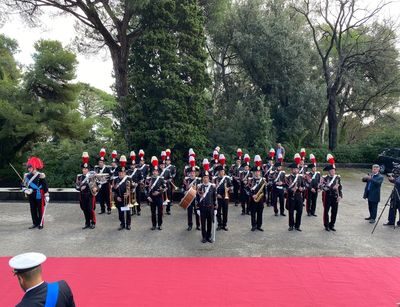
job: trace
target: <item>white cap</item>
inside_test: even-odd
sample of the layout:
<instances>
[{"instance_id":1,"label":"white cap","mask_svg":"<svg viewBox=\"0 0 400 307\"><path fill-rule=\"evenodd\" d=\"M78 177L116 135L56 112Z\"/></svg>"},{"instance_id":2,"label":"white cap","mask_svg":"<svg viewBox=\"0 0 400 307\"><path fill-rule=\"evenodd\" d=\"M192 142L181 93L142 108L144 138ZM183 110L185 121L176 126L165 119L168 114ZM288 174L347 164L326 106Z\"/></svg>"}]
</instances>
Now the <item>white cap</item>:
<instances>
[{"instance_id":1,"label":"white cap","mask_svg":"<svg viewBox=\"0 0 400 307\"><path fill-rule=\"evenodd\" d=\"M35 252L27 252L29 253L20 254L14 257L9 260L9 266L14 269L15 272L19 272L28 271L38 266L44 262L45 262L47 258L44 254Z\"/></svg>"}]
</instances>

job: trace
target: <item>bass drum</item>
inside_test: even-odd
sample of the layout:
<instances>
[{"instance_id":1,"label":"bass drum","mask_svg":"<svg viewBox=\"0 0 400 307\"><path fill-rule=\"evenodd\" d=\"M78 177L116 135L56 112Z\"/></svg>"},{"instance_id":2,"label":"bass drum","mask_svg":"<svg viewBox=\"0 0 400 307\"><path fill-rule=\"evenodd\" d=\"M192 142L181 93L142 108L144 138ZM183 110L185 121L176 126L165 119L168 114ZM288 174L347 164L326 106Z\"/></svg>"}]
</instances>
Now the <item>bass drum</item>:
<instances>
[{"instance_id":1,"label":"bass drum","mask_svg":"<svg viewBox=\"0 0 400 307\"><path fill-rule=\"evenodd\" d=\"M195 199L196 195L196 189L192 186L186 193L184 197L182 199L179 204L182 208L187 209L194 199Z\"/></svg>"}]
</instances>

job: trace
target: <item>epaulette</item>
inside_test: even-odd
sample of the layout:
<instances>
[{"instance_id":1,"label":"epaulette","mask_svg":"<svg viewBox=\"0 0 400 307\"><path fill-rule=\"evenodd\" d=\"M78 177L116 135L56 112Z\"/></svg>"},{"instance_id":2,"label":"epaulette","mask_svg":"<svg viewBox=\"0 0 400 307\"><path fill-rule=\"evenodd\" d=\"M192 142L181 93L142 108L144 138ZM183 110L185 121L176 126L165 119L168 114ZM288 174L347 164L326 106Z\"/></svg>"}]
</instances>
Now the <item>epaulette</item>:
<instances>
[{"instance_id":1,"label":"epaulette","mask_svg":"<svg viewBox=\"0 0 400 307\"><path fill-rule=\"evenodd\" d=\"M44 179L46 177L45 173L40 173L39 177L40 179Z\"/></svg>"}]
</instances>

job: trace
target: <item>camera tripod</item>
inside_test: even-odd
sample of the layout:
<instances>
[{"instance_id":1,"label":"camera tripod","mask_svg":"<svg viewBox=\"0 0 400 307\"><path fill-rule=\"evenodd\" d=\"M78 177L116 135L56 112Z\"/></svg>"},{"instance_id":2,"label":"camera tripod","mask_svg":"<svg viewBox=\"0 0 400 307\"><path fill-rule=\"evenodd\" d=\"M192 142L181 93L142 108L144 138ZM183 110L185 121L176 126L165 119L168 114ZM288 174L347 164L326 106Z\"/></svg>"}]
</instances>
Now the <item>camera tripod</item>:
<instances>
[{"instance_id":1,"label":"camera tripod","mask_svg":"<svg viewBox=\"0 0 400 307\"><path fill-rule=\"evenodd\" d=\"M393 187L393 189L382 210L377 220L371 233L372 234L373 234L384 212L387 206L390 205L391 209L394 210L394 226L393 224L394 230L396 227L396 214L398 209L397 208L399 204L397 204L397 201L399 201L400 201L400 196L398 191L396 187ZM397 194L397 200L396 199L395 195L396 196Z\"/></svg>"}]
</instances>

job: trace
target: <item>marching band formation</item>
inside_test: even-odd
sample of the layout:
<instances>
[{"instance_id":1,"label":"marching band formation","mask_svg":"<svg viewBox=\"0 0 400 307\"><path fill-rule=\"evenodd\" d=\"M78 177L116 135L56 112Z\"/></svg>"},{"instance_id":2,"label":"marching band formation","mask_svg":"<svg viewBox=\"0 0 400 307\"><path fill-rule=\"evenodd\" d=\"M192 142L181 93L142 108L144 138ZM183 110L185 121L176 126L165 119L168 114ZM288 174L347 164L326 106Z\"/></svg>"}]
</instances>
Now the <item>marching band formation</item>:
<instances>
[{"instance_id":1,"label":"marching band formation","mask_svg":"<svg viewBox=\"0 0 400 307\"><path fill-rule=\"evenodd\" d=\"M302 231L301 223L304 206L308 216L315 216L318 194L322 191L323 215L323 223L326 231L336 231L335 225L339 202L343 196L340 176L336 174L334 156L327 154L328 165L323 169L328 173L323 177L318 170L314 154L309 155L309 164L305 164L306 152L304 148L294 156L293 162L287 165L291 172L287 175L283 169L283 151L270 149L268 160L264 165L260 155L255 155L252 167L250 156L237 149L237 159L228 169L225 157L218 146L213 153L211 162L206 158L202 160L200 168L196 163L196 155L193 149L188 150L188 163L183 170L184 180L179 188L174 181L177 171L176 167L171 163L171 149L162 151L160 162L156 156L151 157L150 165L146 164L144 151L140 149L138 160L134 151L130 152L129 159L124 155L119 156L115 149L111 154L111 164L107 165L106 150L102 148L97 159L97 165L93 167L89 164L89 156L87 152L82 153L81 174L77 174L75 187L80 195L79 202L85 218L84 229L96 227L96 203L100 204L100 214L110 214L115 207L118 211L120 225L118 230L131 230L132 215L140 216L143 202L147 202L151 209L152 230L162 230L164 207L167 214L171 214L171 209L174 192L180 190L184 192L179 205L187 211L187 230L192 231L194 215L197 230L201 230L203 243L215 241L215 232L221 230L228 231L228 214L230 199L237 206L241 205L243 215L251 215L251 231L262 231L264 206L273 208L275 216L288 216L288 231ZM24 191L29 197L33 224L32 228L43 228L44 211L49 200L48 189L44 174L39 172L43 165L39 158L34 157L27 161L28 172L24 177Z\"/></svg>"}]
</instances>

